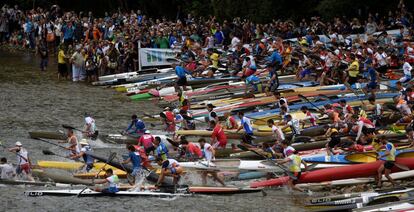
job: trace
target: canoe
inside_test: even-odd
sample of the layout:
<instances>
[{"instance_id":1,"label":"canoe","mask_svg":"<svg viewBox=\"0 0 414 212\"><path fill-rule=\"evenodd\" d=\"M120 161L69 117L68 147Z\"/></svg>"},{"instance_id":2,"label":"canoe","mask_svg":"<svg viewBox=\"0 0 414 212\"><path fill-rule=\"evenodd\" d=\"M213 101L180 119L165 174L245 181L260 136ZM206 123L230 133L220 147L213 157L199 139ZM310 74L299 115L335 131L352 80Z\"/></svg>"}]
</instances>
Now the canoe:
<instances>
[{"instance_id":1,"label":"canoe","mask_svg":"<svg viewBox=\"0 0 414 212\"><path fill-rule=\"evenodd\" d=\"M55 132L37 131L30 131L29 134L30 138L36 139L37 138L51 139L60 140L66 140L67 138L67 137L64 133L60 132Z\"/></svg>"},{"instance_id":2,"label":"canoe","mask_svg":"<svg viewBox=\"0 0 414 212\"><path fill-rule=\"evenodd\" d=\"M86 197L109 196L120 196L141 197L152 197L163 198L186 197L190 197L193 195L190 193L168 193L164 192L144 191L120 191L114 194L103 193L94 191L88 188L83 191L80 189L76 189L54 190L39 190L25 191L24 194L29 197L50 196L71 196ZM78 194L82 191L81 195Z\"/></svg>"},{"instance_id":3,"label":"canoe","mask_svg":"<svg viewBox=\"0 0 414 212\"><path fill-rule=\"evenodd\" d=\"M67 175L63 175L50 172L51 171L37 169L33 169L32 172L33 176L37 177L41 179L49 180L53 180L56 183L73 184L92 185L93 185L92 181L90 180L86 180L77 178Z\"/></svg>"},{"instance_id":4,"label":"canoe","mask_svg":"<svg viewBox=\"0 0 414 212\"><path fill-rule=\"evenodd\" d=\"M341 167L330 168L312 171L307 172L303 173L298 183L315 183L319 182L336 180L374 176L376 174L379 167L383 162L381 161L376 161L376 162L360 164L353 165ZM274 186L280 186L286 183L289 177L281 177L279 178L273 179L255 182L251 183L251 187L255 188L259 187ZM396 162L402 165L404 165L410 168L414 168L414 159L410 158L397 158ZM396 167L392 168L392 172L401 171Z\"/></svg>"}]
</instances>

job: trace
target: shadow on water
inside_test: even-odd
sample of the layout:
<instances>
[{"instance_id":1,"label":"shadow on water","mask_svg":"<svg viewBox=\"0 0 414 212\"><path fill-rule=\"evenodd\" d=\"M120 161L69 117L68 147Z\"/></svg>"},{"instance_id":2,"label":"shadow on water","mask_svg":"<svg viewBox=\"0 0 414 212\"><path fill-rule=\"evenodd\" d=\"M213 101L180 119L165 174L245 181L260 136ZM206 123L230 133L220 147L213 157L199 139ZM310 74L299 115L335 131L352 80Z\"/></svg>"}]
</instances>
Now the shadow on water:
<instances>
[{"instance_id":1,"label":"shadow on water","mask_svg":"<svg viewBox=\"0 0 414 212\"><path fill-rule=\"evenodd\" d=\"M130 115L134 113L141 114L145 111L149 113L160 111L155 102L132 102L126 97L111 89L90 86L83 83L59 82L56 78L57 73L56 62L51 58L47 72L40 72L38 60L32 54L24 53L11 53L0 50L0 138L6 146L12 146L17 139L22 142L30 152L33 160L61 160L55 157L42 155L41 150L51 148L46 144L35 141L28 138L28 132L39 130L53 131L62 130L61 124L69 124L80 128L83 123L83 115L86 111L95 117L100 132L105 133L118 132L123 129L128 123ZM264 198L259 194L255 194L228 196L205 196L192 199L177 199L170 201L157 199L137 198L85 198L67 197L59 198L53 197L27 198L23 195L24 187L8 187L0 187L0 198L2 202L2 207L14 211L18 211L24 208L34 211L72 211L82 209L90 211L96 211L104 209L106 211L138 211L144 209L150 211L236 211L297 211L302 209L298 207L296 201L284 192L276 191ZM4 151L0 151L0 156L13 160L15 156ZM107 154L110 150L99 150Z\"/></svg>"}]
</instances>

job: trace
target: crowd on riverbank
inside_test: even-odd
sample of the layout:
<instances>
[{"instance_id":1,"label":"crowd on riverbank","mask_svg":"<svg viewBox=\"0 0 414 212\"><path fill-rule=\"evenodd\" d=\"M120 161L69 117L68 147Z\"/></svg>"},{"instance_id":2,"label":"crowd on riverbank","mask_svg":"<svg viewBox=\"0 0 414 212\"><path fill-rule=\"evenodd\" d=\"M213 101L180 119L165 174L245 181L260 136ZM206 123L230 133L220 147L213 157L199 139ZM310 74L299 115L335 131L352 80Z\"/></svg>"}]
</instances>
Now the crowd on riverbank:
<instances>
[{"instance_id":1,"label":"crowd on riverbank","mask_svg":"<svg viewBox=\"0 0 414 212\"><path fill-rule=\"evenodd\" d=\"M385 73L387 66L400 67L405 59L413 58L414 52L409 41L413 40L413 15L407 11L402 0L394 11L390 11L386 14L371 13L366 17L355 18L339 17L324 22L318 16L303 20L298 23L289 20L283 21L279 20L264 24L257 24L237 18L231 21L226 20L219 22L213 17L206 18L189 15L182 20L153 19L138 11L106 13L104 17L95 17L93 13L66 11L55 5L50 8L40 8L24 11L19 9L18 6L10 7L6 5L2 7L0 17L0 43L32 49L41 57L40 70L46 70L49 54L58 54L59 74L66 78L70 72L73 82L88 78L90 82L102 75L134 71L138 70L138 40L142 47L155 48L176 48L182 50L182 54L192 59L186 66L190 71L202 69L209 65L219 66L218 60L227 60L229 68L253 74L257 67L254 60L260 60L276 51L283 61L282 70L290 69L296 72L299 80L314 76L323 84L335 83L335 78L346 78L332 69L344 70L344 62L351 63L357 59L360 63L369 58L373 59L374 67ZM206 49L217 48L225 51L229 50L232 54L214 55ZM398 33L390 35L384 31L392 29L399 29ZM298 45L287 41L287 39L298 39ZM245 55L252 55L250 62L246 63ZM319 35L327 35L328 40L322 40ZM384 32L379 34L374 35L374 32ZM194 65L191 61L199 61ZM350 35L362 35L355 37Z\"/></svg>"}]
</instances>

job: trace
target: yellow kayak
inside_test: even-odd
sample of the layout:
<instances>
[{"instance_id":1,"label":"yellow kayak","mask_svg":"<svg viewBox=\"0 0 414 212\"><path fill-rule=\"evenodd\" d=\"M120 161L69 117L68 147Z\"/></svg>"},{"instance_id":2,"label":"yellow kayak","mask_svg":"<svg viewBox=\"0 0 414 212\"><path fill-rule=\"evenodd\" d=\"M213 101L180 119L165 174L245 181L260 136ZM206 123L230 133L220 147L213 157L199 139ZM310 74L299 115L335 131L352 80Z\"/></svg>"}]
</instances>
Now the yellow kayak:
<instances>
[{"instance_id":1,"label":"yellow kayak","mask_svg":"<svg viewBox=\"0 0 414 212\"><path fill-rule=\"evenodd\" d=\"M53 161L38 161L37 164L39 167L44 168L51 168L69 170L78 170L84 166L85 164L81 162L73 162ZM94 163L94 169L98 170L103 168L103 167L105 164L106 163L98 162L96 163ZM119 170L113 166L107 165L106 164L105 169L109 169L110 168L114 170Z\"/></svg>"}]
</instances>

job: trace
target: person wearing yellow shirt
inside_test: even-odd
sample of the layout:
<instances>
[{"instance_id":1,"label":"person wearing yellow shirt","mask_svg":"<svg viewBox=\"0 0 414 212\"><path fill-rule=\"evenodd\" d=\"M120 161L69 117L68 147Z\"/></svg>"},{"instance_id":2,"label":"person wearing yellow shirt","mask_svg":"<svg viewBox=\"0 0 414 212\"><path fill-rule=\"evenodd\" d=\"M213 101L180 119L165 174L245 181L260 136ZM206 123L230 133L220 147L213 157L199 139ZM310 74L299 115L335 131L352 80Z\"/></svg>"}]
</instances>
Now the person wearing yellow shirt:
<instances>
[{"instance_id":1,"label":"person wearing yellow shirt","mask_svg":"<svg viewBox=\"0 0 414 212\"><path fill-rule=\"evenodd\" d=\"M293 150L290 149L286 151L286 158L280 161L278 161L279 164L283 164L287 163L288 165L288 171L292 173L292 176L289 178L288 183L288 187L291 189L296 190L301 192L305 191L295 185L300 179L301 175L301 164L304 164L305 168L305 170L307 169L307 165L302 159L299 155L294 154ZM293 178L294 175L296 179Z\"/></svg>"},{"instance_id":2,"label":"person wearing yellow shirt","mask_svg":"<svg viewBox=\"0 0 414 212\"><path fill-rule=\"evenodd\" d=\"M377 180L377 186L380 187L382 186L382 180L381 182L382 177L382 173L384 173L384 175L392 184L394 186L396 185L395 181L390 177L391 170L395 165L395 161L396 149L392 143L387 141L384 136L382 136L378 138L382 145L385 145L385 154L381 155L376 158L383 161L383 163L379 168L377 172L378 173Z\"/></svg>"},{"instance_id":3,"label":"person wearing yellow shirt","mask_svg":"<svg viewBox=\"0 0 414 212\"><path fill-rule=\"evenodd\" d=\"M350 58L352 61L352 62L349 66L347 70L348 72L348 78L347 83L349 83L349 85L352 85L358 82L359 66L359 62L357 58L352 54L350 57Z\"/></svg>"},{"instance_id":4,"label":"person wearing yellow shirt","mask_svg":"<svg viewBox=\"0 0 414 212\"><path fill-rule=\"evenodd\" d=\"M209 60L209 64L211 65L211 69L208 71L207 76L209 78L210 78L214 77L214 73L218 70L219 63L219 59L220 55L217 53L212 50L214 49L208 49L207 52Z\"/></svg>"},{"instance_id":5,"label":"person wearing yellow shirt","mask_svg":"<svg viewBox=\"0 0 414 212\"><path fill-rule=\"evenodd\" d=\"M58 57L58 79L59 81L61 77L64 77L66 80L68 77L68 72L67 68L66 61L68 58L65 54L65 52L63 46L59 46Z\"/></svg>"}]
</instances>

